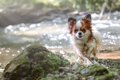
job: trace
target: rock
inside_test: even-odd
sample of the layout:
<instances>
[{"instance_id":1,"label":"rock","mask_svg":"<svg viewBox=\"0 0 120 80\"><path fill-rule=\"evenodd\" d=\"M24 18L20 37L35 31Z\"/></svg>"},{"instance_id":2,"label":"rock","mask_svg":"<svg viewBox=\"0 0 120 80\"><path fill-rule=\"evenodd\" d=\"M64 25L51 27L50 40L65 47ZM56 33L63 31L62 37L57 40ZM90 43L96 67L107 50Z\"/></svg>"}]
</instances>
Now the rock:
<instances>
[{"instance_id":1,"label":"rock","mask_svg":"<svg viewBox=\"0 0 120 80\"><path fill-rule=\"evenodd\" d=\"M74 71L76 72L73 72L72 67L70 67L68 71L70 72L66 72L66 70L62 71L62 75L61 77L61 73L53 74L53 76L49 76L48 74L48 76L38 80L113 80L113 77L114 79L116 75L115 74L110 72L107 68L100 65L95 65L89 66L87 67L75 64L76 67L76 65L80 67L78 69L77 67Z\"/></svg>"},{"instance_id":2,"label":"rock","mask_svg":"<svg viewBox=\"0 0 120 80\"><path fill-rule=\"evenodd\" d=\"M110 73L108 74L107 74L100 76L96 76L95 80L114 80L115 76L114 74Z\"/></svg>"},{"instance_id":3,"label":"rock","mask_svg":"<svg viewBox=\"0 0 120 80\"><path fill-rule=\"evenodd\" d=\"M71 64L61 56L56 54L54 54L46 49L46 48L40 45L36 44L35 44L28 47L18 56L11 61L6 67L3 73L2 79L0 80L120 80L119 73L119 71L118 72L114 72L118 70L119 70L119 66L118 67L117 69L109 67L104 66L100 64L96 64L89 66L85 66L78 63ZM95 60L99 63L107 63L107 65L110 60L109 60L105 62L104 60ZM111 64L113 64L112 62ZM116 64L118 65L120 64Z\"/></svg>"},{"instance_id":4,"label":"rock","mask_svg":"<svg viewBox=\"0 0 120 80\"><path fill-rule=\"evenodd\" d=\"M32 45L28 47L23 51L23 52L9 63L6 67L3 73L3 75L2 80L36 80L37 78L41 79L41 78L46 76L46 75L55 71L59 69L59 67L68 65L69 63L68 61L64 59L60 56L56 55L49 51L44 47L40 45Z\"/></svg>"},{"instance_id":5,"label":"rock","mask_svg":"<svg viewBox=\"0 0 120 80\"><path fill-rule=\"evenodd\" d=\"M85 76L95 75L96 76L108 74L109 72L105 67L98 65L94 65L87 67L83 69L82 69L80 73Z\"/></svg>"},{"instance_id":6,"label":"rock","mask_svg":"<svg viewBox=\"0 0 120 80\"><path fill-rule=\"evenodd\" d=\"M87 80L113 80L113 77L114 79L116 75L115 74L110 72L106 67L99 65L93 65L88 67L87 67L81 70L80 74L85 77L86 77Z\"/></svg>"}]
</instances>

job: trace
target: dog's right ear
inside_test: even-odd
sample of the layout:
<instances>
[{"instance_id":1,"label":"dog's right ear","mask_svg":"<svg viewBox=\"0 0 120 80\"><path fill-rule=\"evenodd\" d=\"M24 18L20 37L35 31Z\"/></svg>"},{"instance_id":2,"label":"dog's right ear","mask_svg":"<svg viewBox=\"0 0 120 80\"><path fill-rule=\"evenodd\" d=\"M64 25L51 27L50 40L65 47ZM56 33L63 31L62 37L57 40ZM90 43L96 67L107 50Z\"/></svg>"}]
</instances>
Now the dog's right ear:
<instances>
[{"instance_id":1,"label":"dog's right ear","mask_svg":"<svg viewBox=\"0 0 120 80\"><path fill-rule=\"evenodd\" d=\"M76 18L72 17L69 17L68 20L68 22L73 21L77 22L76 21Z\"/></svg>"},{"instance_id":2,"label":"dog's right ear","mask_svg":"<svg viewBox=\"0 0 120 80\"><path fill-rule=\"evenodd\" d=\"M73 17L69 17L68 20L68 24L69 32L71 35L73 31L76 27L76 19Z\"/></svg>"}]
</instances>

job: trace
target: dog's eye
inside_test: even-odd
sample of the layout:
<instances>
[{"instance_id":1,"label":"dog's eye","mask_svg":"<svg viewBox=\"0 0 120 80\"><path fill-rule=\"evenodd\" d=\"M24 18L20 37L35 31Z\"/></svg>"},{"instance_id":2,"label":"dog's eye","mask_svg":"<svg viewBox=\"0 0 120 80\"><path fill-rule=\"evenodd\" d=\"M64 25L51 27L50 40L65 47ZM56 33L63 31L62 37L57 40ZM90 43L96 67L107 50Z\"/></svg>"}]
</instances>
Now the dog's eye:
<instances>
[{"instance_id":1,"label":"dog's eye","mask_svg":"<svg viewBox=\"0 0 120 80\"><path fill-rule=\"evenodd\" d=\"M89 23L90 22L86 19L84 18L81 20L85 23Z\"/></svg>"},{"instance_id":2,"label":"dog's eye","mask_svg":"<svg viewBox=\"0 0 120 80\"><path fill-rule=\"evenodd\" d=\"M78 32L78 29L75 29L74 31L75 33Z\"/></svg>"},{"instance_id":3,"label":"dog's eye","mask_svg":"<svg viewBox=\"0 0 120 80\"><path fill-rule=\"evenodd\" d=\"M86 29L82 28L80 28L80 32L81 30L84 34L86 31Z\"/></svg>"}]
</instances>

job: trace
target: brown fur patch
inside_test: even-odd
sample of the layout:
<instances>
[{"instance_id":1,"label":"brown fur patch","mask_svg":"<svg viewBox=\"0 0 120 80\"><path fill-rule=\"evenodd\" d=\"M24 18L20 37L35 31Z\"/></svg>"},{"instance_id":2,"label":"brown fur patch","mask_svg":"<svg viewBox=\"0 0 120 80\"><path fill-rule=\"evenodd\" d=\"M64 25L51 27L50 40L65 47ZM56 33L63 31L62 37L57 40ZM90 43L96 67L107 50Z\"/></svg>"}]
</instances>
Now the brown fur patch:
<instances>
[{"instance_id":1,"label":"brown fur patch","mask_svg":"<svg viewBox=\"0 0 120 80\"><path fill-rule=\"evenodd\" d=\"M87 29L88 30L90 31L90 34L87 39L88 39L86 44L85 42L82 50L82 52L87 56L88 56L87 52L89 49L87 45L88 43L92 43L95 38L94 37L92 31L91 22L86 19L82 19L80 30L85 33ZM94 47L92 51L90 52L94 55L92 56L96 56L97 47ZM89 57L90 57L90 56L89 55Z\"/></svg>"}]
</instances>

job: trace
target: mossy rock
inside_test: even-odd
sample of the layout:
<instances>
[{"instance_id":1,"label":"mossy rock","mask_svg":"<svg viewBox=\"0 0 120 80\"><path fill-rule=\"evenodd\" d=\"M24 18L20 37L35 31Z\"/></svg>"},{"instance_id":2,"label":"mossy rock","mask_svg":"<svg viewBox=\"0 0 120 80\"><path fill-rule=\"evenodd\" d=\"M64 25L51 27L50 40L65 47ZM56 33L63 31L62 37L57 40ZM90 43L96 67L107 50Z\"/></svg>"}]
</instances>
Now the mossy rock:
<instances>
[{"instance_id":1,"label":"mossy rock","mask_svg":"<svg viewBox=\"0 0 120 80\"><path fill-rule=\"evenodd\" d=\"M101 76L97 76L96 75L95 80L115 80L114 77L115 79L115 74L111 73L106 74Z\"/></svg>"},{"instance_id":2,"label":"mossy rock","mask_svg":"<svg viewBox=\"0 0 120 80\"><path fill-rule=\"evenodd\" d=\"M116 73L120 75L120 60L116 60L104 59L97 59L96 61L100 64L104 65L104 66L108 67L108 69L112 72L116 74Z\"/></svg>"},{"instance_id":3,"label":"mossy rock","mask_svg":"<svg viewBox=\"0 0 120 80\"><path fill-rule=\"evenodd\" d=\"M79 64L80 63L71 64L71 66L67 60L66 60L61 56L53 53L48 50L44 47L40 45L36 44L35 44L28 47L18 56L11 61L6 67L3 73L3 75L2 80L119 80L119 77L117 77L116 76L116 75L119 76L115 71L119 70L120 67L118 66L119 64L119 62L116 62L111 63L111 61L112 60L96 60L96 61L101 64L95 64L87 67ZM114 63L118 63L118 64L113 66ZM108 63L112 65L107 66ZM103 66L104 64L106 66ZM117 79L112 79L115 78ZM103 65L101 65L102 63ZM115 69L116 68L118 69Z\"/></svg>"},{"instance_id":4,"label":"mossy rock","mask_svg":"<svg viewBox=\"0 0 120 80\"><path fill-rule=\"evenodd\" d=\"M98 65L91 65L93 66L84 67L86 68L82 69L80 73L81 73L81 75L85 76L89 76L93 75L96 76L103 75L109 73L107 69L105 67Z\"/></svg>"},{"instance_id":5,"label":"mossy rock","mask_svg":"<svg viewBox=\"0 0 120 80\"><path fill-rule=\"evenodd\" d=\"M93 66L84 67L84 69L82 65L82 68L75 68L77 69L72 71L72 70L70 67L69 69L66 73L66 71L61 72L63 73L49 74L45 77L41 79L36 79L39 80L114 80L115 76L115 74L110 72L109 70L104 67L100 65L91 65Z\"/></svg>"},{"instance_id":6,"label":"mossy rock","mask_svg":"<svg viewBox=\"0 0 120 80\"><path fill-rule=\"evenodd\" d=\"M115 68L120 69L120 60L116 60L104 59L97 59L96 61L99 63L104 65L110 68Z\"/></svg>"},{"instance_id":7,"label":"mossy rock","mask_svg":"<svg viewBox=\"0 0 120 80\"><path fill-rule=\"evenodd\" d=\"M87 67L86 67L81 70L80 73L82 76L83 77L87 80L112 80L117 76L116 73L111 72L113 71L109 71L111 70L102 65L92 65Z\"/></svg>"},{"instance_id":8,"label":"mossy rock","mask_svg":"<svg viewBox=\"0 0 120 80\"><path fill-rule=\"evenodd\" d=\"M35 80L39 77L40 78L44 77L49 73L51 73L59 69L59 67L68 65L69 63L69 62L59 55L54 54L48 50L44 47L40 45L36 44L32 45L28 47L18 56L11 61L6 67L3 73L3 75L2 80Z\"/></svg>"}]
</instances>

